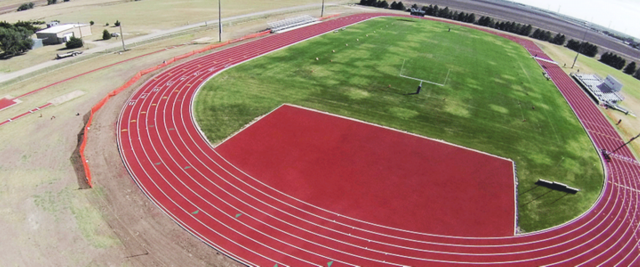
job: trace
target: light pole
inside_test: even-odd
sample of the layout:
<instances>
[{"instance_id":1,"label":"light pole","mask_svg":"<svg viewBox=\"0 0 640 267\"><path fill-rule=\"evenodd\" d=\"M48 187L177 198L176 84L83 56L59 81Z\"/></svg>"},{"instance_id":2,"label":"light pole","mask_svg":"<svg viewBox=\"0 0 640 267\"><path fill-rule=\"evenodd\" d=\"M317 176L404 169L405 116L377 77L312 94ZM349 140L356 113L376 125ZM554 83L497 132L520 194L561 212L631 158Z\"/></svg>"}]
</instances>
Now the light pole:
<instances>
[{"instance_id":1,"label":"light pole","mask_svg":"<svg viewBox=\"0 0 640 267\"><path fill-rule=\"evenodd\" d=\"M326 1L322 0L322 3L321 16L322 19L324 12L325 5L324 7L325 2Z\"/></svg>"},{"instance_id":2,"label":"light pole","mask_svg":"<svg viewBox=\"0 0 640 267\"><path fill-rule=\"evenodd\" d=\"M219 18L219 42L221 42L222 27L221 16L221 0L218 0Z\"/></svg>"},{"instance_id":3,"label":"light pole","mask_svg":"<svg viewBox=\"0 0 640 267\"><path fill-rule=\"evenodd\" d=\"M589 29L587 26L585 29L585 32L582 41L578 50L575 58L574 59L573 63L571 67L573 69L576 62L579 54L582 50L582 48L586 39L586 36Z\"/></svg>"},{"instance_id":4,"label":"light pole","mask_svg":"<svg viewBox=\"0 0 640 267\"><path fill-rule=\"evenodd\" d=\"M120 23L120 26L119 24L121 39L122 43L123 51L127 51L126 50L125 44L124 37L122 30L122 23Z\"/></svg>"},{"instance_id":5,"label":"light pole","mask_svg":"<svg viewBox=\"0 0 640 267\"><path fill-rule=\"evenodd\" d=\"M624 147L631 142L637 138L640 137L640 134L637 135L633 137L627 142L620 146L614 150L608 153L613 153Z\"/></svg>"}]
</instances>

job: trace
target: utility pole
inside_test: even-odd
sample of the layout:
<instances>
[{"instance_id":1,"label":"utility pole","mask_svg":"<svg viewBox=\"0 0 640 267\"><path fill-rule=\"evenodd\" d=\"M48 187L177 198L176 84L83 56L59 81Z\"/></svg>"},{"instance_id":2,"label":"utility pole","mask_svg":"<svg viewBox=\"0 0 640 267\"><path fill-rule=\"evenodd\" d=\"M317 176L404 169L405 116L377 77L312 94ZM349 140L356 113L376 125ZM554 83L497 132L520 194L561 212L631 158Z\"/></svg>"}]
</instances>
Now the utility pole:
<instances>
[{"instance_id":1,"label":"utility pole","mask_svg":"<svg viewBox=\"0 0 640 267\"><path fill-rule=\"evenodd\" d=\"M577 60L579 54L582 50L582 48L586 39L586 36L589 29L587 26L585 29L585 32L581 43L575 58L574 59L573 63L571 67L573 69Z\"/></svg>"},{"instance_id":2,"label":"utility pole","mask_svg":"<svg viewBox=\"0 0 640 267\"><path fill-rule=\"evenodd\" d=\"M325 0L322 0L322 4L321 15L321 19L324 15L322 14L324 14L325 4Z\"/></svg>"},{"instance_id":3,"label":"utility pole","mask_svg":"<svg viewBox=\"0 0 640 267\"><path fill-rule=\"evenodd\" d=\"M123 51L127 51L126 50L125 44L124 37L122 30L122 23L120 23L120 27L119 25L121 38L122 43Z\"/></svg>"},{"instance_id":4,"label":"utility pole","mask_svg":"<svg viewBox=\"0 0 640 267\"><path fill-rule=\"evenodd\" d=\"M221 42L222 27L221 16L221 0L218 0L219 18L219 42Z\"/></svg>"}]
</instances>

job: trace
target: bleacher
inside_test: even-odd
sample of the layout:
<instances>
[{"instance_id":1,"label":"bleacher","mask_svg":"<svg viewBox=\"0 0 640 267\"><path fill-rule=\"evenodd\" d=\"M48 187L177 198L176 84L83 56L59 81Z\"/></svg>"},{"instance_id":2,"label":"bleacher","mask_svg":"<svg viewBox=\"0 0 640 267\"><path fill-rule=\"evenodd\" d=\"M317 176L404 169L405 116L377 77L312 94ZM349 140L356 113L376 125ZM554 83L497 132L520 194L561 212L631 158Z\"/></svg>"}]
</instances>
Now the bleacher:
<instances>
[{"instance_id":1,"label":"bleacher","mask_svg":"<svg viewBox=\"0 0 640 267\"><path fill-rule=\"evenodd\" d=\"M605 84L603 79L598 76L594 74L588 74L572 73L571 75L585 91L589 93L598 105L602 102L606 103L615 104L625 99L620 93L610 89Z\"/></svg>"},{"instance_id":2,"label":"bleacher","mask_svg":"<svg viewBox=\"0 0 640 267\"><path fill-rule=\"evenodd\" d=\"M269 23L268 24L272 33L278 32L296 27L307 24L317 21L317 19L312 17L313 16L306 15L278 21Z\"/></svg>"}]
</instances>

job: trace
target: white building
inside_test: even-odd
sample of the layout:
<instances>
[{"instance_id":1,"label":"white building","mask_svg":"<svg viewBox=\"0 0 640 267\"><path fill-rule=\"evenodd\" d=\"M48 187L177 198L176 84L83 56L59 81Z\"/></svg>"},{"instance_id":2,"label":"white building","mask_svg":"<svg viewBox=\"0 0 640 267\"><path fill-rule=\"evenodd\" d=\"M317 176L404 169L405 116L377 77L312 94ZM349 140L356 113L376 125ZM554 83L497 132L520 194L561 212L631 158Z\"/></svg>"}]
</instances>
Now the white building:
<instances>
[{"instance_id":1,"label":"white building","mask_svg":"<svg viewBox=\"0 0 640 267\"><path fill-rule=\"evenodd\" d=\"M43 40L43 44L47 45L63 43L67 41L72 37L81 38L85 36L92 35L91 29L90 25L86 24L65 24L61 25L57 25L37 32L36 33L37 38Z\"/></svg>"}]
</instances>

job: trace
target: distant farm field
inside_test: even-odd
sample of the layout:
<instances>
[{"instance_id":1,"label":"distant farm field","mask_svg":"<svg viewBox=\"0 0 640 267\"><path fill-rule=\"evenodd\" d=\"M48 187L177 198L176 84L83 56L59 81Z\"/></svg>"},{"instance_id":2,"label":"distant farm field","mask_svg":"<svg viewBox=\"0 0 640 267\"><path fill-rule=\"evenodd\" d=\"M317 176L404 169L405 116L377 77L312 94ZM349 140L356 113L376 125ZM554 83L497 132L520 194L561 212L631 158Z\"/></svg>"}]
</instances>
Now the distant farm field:
<instances>
[{"instance_id":1,"label":"distant farm field","mask_svg":"<svg viewBox=\"0 0 640 267\"><path fill-rule=\"evenodd\" d=\"M234 67L214 77L201 89L195 102L196 120L211 142L218 143L256 118L285 103L289 103L350 117L438 139L512 159L517 164L519 227L525 231L540 230L569 221L591 207L602 189L603 171L594 147L572 111L553 83L544 78L540 67L520 45L500 37L468 28L424 20L397 18L379 18L348 27L343 31L324 35ZM558 181L583 190L575 196L535 186L537 179ZM413 94L420 82L399 76L401 72L405 76L445 85L424 83L420 94ZM491 205L491 199L486 199L487 205Z\"/></svg>"}]
</instances>

